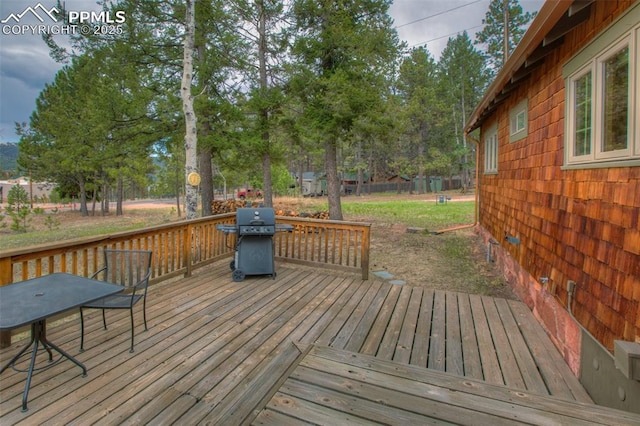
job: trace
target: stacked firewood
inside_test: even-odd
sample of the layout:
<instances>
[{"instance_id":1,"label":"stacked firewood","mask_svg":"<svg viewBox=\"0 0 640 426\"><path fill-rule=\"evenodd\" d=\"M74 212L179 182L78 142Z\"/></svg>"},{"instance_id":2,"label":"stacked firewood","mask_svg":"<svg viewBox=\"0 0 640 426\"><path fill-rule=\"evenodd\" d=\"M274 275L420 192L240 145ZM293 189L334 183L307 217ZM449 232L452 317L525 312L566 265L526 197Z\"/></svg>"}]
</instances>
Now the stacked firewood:
<instances>
[{"instance_id":1,"label":"stacked firewood","mask_svg":"<svg viewBox=\"0 0 640 426\"><path fill-rule=\"evenodd\" d=\"M325 220L329 220L329 212L325 211L321 211L310 213L279 209L275 208L275 214L278 216L296 217L318 219Z\"/></svg>"},{"instance_id":2,"label":"stacked firewood","mask_svg":"<svg viewBox=\"0 0 640 426\"><path fill-rule=\"evenodd\" d=\"M249 202L241 200L234 200L230 199L225 201L219 200L214 200L211 205L213 215L234 212L239 208L250 207L260 207L260 202ZM274 209L276 216L298 217L307 218L327 220L329 219L329 211L320 211L311 213L299 212L282 208L275 207Z\"/></svg>"},{"instance_id":3,"label":"stacked firewood","mask_svg":"<svg viewBox=\"0 0 640 426\"><path fill-rule=\"evenodd\" d=\"M239 208L248 207L259 207L260 203L256 202L249 202L242 200L238 200L231 199L227 200L213 200L211 206L213 215L234 212Z\"/></svg>"}]
</instances>

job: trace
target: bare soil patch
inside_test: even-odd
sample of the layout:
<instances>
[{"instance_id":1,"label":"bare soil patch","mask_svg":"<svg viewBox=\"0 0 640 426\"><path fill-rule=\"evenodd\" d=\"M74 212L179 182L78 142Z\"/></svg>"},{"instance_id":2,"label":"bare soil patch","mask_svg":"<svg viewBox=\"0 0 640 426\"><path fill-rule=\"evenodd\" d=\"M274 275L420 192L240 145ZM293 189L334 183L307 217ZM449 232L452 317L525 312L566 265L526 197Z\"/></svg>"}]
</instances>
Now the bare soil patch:
<instances>
[{"instance_id":1,"label":"bare soil patch","mask_svg":"<svg viewBox=\"0 0 640 426\"><path fill-rule=\"evenodd\" d=\"M383 226L373 222L371 244L371 270L386 270L397 279L402 280L411 285L437 289L487 295L512 299L516 298L495 264L487 262L485 248L480 238L472 228L437 235L422 233L409 233L403 225Z\"/></svg>"}]
</instances>

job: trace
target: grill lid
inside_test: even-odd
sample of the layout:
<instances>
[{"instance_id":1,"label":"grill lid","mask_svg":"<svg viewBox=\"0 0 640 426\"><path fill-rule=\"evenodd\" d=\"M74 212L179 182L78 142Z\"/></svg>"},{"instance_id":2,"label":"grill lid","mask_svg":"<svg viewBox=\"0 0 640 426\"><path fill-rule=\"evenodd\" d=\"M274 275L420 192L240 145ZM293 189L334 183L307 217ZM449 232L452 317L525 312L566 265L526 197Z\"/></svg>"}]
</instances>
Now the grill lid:
<instances>
[{"instance_id":1,"label":"grill lid","mask_svg":"<svg viewBox=\"0 0 640 426\"><path fill-rule=\"evenodd\" d=\"M275 212L273 208L239 208L236 212L236 225L238 228L238 233L242 235L273 235L275 232Z\"/></svg>"}]
</instances>

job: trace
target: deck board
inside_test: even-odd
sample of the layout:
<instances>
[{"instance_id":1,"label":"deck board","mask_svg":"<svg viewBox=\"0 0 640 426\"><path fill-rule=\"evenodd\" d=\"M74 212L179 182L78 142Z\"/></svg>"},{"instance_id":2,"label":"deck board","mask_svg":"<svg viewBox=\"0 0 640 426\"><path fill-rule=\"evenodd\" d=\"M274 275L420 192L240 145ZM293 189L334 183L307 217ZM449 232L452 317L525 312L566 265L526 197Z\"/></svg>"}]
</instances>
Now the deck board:
<instances>
[{"instance_id":1,"label":"deck board","mask_svg":"<svg viewBox=\"0 0 640 426\"><path fill-rule=\"evenodd\" d=\"M465 375L471 377L481 380L483 379L482 366L479 350L477 337L475 331L474 319L471 308L471 303L468 295L464 294L460 294L458 300L458 306L460 322L462 351L463 353L463 364Z\"/></svg>"},{"instance_id":2,"label":"deck board","mask_svg":"<svg viewBox=\"0 0 640 426\"><path fill-rule=\"evenodd\" d=\"M455 375L387 361L383 359L327 347L315 346L301 361L272 399L256 418L253 424L262 424L263 417L269 417L270 413L327 424L333 419L345 420L346 416L358 416L354 424L373 422L387 424L429 424L436 423L510 425L520 424L623 425L636 424L640 416L594 405L564 400L525 391L513 391L505 387Z\"/></svg>"},{"instance_id":3,"label":"deck board","mask_svg":"<svg viewBox=\"0 0 640 426\"><path fill-rule=\"evenodd\" d=\"M349 275L334 275L321 270L278 264L278 277L251 277L240 283L232 282L227 262L222 261L187 277L150 287L148 306L149 332L136 328L135 353L129 354L128 312L107 312L108 330L103 330L99 311L90 312L86 319L85 352L79 353L79 325L76 319L49 326L47 337L87 365L88 377L82 379L80 369L66 360L33 375L27 414L19 410L25 375L9 369L0 376L0 424L182 424L211 423L240 424L254 420L268 424L286 424L291 418L267 407L286 406L313 419L325 418L371 422L362 412L375 412L378 419L427 419L426 413L416 413L401 405L394 408L344 395L344 389L331 390L332 405L320 408L308 393L325 386L318 382L308 389L292 382L308 352L325 346L348 354L376 356L387 365L427 371L427 365L461 381L463 375L474 385L478 379L498 385L511 384L495 398L504 397L506 405L516 391L548 395L567 400L589 401L588 396L523 303L417 287L393 285L379 280L364 281ZM436 422L448 422L456 412L459 419L474 418L464 406L437 407L444 414ZM0 350L0 362L8 360L24 342ZM340 376L329 368L318 376L328 383ZM364 405L342 411L355 400ZM335 360L324 360L334 367Z\"/></svg>"}]
</instances>

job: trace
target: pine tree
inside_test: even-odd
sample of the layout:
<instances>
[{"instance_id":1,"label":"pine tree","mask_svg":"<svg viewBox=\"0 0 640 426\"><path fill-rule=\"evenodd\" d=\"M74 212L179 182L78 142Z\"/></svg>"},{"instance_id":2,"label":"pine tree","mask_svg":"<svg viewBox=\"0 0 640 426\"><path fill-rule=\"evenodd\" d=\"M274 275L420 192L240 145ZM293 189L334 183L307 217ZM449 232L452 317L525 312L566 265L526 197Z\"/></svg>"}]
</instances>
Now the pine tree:
<instances>
[{"instance_id":1,"label":"pine tree","mask_svg":"<svg viewBox=\"0 0 640 426\"><path fill-rule=\"evenodd\" d=\"M526 30L526 25L535 17L535 13L524 12L518 0L491 0L488 10L483 21L484 27L482 31L476 33L476 44L486 45L486 56L489 64L494 73L499 72L505 62L505 58L509 56L521 40ZM505 32L508 36L506 46L505 45ZM505 20L505 9L507 9L508 13Z\"/></svg>"},{"instance_id":2,"label":"pine tree","mask_svg":"<svg viewBox=\"0 0 640 426\"><path fill-rule=\"evenodd\" d=\"M443 113L443 134L448 141L455 141L455 146L451 146L451 153L456 163L461 165L461 169L454 172L462 174L463 185L469 185L471 180L470 171L473 165L469 163L469 151L463 133L464 126L473 109L477 105L490 82L491 74L481 53L474 48L472 42L467 33L463 32L455 38L450 39L442 53L438 66L439 70L439 97L446 109Z\"/></svg>"},{"instance_id":3,"label":"pine tree","mask_svg":"<svg viewBox=\"0 0 640 426\"><path fill-rule=\"evenodd\" d=\"M338 2L318 0L299 0L293 5L298 37L294 45L293 54L298 63L290 87L298 96L315 134L319 136L320 142L324 149L330 219L342 220L342 211L340 201L340 181L338 171L338 157L342 142L353 136L354 124L373 109L382 101L383 94L388 88L388 68L397 58L399 43L388 14L389 0L356 0L345 2Z\"/></svg>"},{"instance_id":4,"label":"pine tree","mask_svg":"<svg viewBox=\"0 0 640 426\"><path fill-rule=\"evenodd\" d=\"M411 53L401 64L398 82L398 92L403 102L403 113L406 118L407 127L406 136L406 150L404 154L408 160L404 169L399 171L414 177L416 172L420 183L418 193L424 193L426 189L424 185L424 168L427 161L429 142L434 142L431 133L434 128L438 105L436 96L437 78L436 62L424 48L415 48Z\"/></svg>"}]
</instances>

